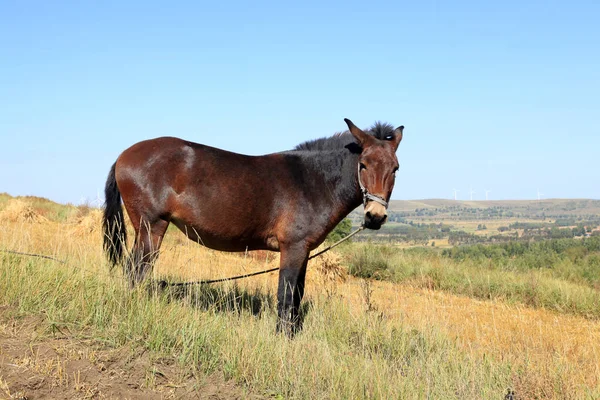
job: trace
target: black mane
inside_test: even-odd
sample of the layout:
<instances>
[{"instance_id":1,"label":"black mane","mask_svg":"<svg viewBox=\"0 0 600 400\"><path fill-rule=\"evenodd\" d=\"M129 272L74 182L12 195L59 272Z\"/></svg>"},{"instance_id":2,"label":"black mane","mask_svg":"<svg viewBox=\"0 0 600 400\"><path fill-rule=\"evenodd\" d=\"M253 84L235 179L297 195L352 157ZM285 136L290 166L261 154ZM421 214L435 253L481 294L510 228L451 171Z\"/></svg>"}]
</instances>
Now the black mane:
<instances>
[{"instance_id":1,"label":"black mane","mask_svg":"<svg viewBox=\"0 0 600 400\"><path fill-rule=\"evenodd\" d=\"M293 150L314 151L318 151L335 150L340 149L350 144L355 142L355 140L348 130L336 133L332 136L327 138L323 138L307 141L296 146ZM372 127L364 130L365 132L370 134L376 138L382 140L392 140L394 136L394 132L395 128L390 124L377 121Z\"/></svg>"}]
</instances>

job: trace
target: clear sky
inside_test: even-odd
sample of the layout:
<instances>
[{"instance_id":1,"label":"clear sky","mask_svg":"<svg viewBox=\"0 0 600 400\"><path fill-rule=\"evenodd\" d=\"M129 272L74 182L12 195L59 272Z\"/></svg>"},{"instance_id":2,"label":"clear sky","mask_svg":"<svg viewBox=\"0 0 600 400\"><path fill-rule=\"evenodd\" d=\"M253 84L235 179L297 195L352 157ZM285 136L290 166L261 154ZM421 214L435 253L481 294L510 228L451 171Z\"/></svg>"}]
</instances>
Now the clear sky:
<instances>
[{"instance_id":1,"label":"clear sky","mask_svg":"<svg viewBox=\"0 0 600 400\"><path fill-rule=\"evenodd\" d=\"M241 153L260 154L286 150L305 140L326 136L345 129L344 116L365 128L378 119L407 127L398 153L401 164L393 199L452 198L454 189L459 189L458 199L468 199L471 186L480 200L488 188L490 199L534 199L539 188L545 198L600 198L600 1L331 1L160 2L146 1L1 1L0 6L0 191L16 195L38 195L62 202L92 201L102 191L108 170L120 152L137 141L158 136L171 135Z\"/></svg>"}]
</instances>

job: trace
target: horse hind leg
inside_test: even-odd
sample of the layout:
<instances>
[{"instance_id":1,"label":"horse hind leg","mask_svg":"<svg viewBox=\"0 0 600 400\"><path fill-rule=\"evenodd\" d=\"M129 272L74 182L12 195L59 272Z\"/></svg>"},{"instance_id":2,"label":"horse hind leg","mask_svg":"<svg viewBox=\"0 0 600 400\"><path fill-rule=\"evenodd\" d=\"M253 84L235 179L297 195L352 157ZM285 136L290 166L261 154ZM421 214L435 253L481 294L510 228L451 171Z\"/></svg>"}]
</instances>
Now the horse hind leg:
<instances>
[{"instance_id":1,"label":"horse hind leg","mask_svg":"<svg viewBox=\"0 0 600 400\"><path fill-rule=\"evenodd\" d=\"M129 262L125 264L124 272L132 288L141 283L152 269L155 262L158 256L162 240L169 224L169 221L159 219L150 223L141 219L139 226L135 228L136 232L134 244Z\"/></svg>"}]
</instances>

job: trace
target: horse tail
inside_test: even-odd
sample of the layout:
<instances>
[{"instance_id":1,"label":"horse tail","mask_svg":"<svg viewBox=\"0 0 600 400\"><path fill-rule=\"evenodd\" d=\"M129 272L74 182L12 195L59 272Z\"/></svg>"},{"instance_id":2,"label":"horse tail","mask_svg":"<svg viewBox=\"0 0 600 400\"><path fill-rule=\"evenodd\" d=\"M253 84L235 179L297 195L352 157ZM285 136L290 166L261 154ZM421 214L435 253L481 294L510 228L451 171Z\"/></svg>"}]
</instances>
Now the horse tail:
<instances>
[{"instance_id":1,"label":"horse tail","mask_svg":"<svg viewBox=\"0 0 600 400\"><path fill-rule=\"evenodd\" d=\"M105 206L103 214L103 244L104 250L111 264L111 269L122 261L124 248L126 244L127 235L123 212L121 204L121 195L115 177L115 172L116 162L112 166L105 185Z\"/></svg>"}]
</instances>

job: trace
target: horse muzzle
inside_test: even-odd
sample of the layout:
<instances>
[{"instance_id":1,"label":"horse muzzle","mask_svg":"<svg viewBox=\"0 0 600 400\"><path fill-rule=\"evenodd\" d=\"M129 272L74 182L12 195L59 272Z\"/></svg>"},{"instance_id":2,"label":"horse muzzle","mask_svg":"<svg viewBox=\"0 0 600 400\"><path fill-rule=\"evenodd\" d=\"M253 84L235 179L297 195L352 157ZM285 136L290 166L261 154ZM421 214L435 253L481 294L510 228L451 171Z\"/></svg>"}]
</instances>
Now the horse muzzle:
<instances>
[{"instance_id":1,"label":"horse muzzle","mask_svg":"<svg viewBox=\"0 0 600 400\"><path fill-rule=\"evenodd\" d=\"M374 202L368 202L365 207L364 220L364 226L369 229L376 230L380 229L383 224L387 221L387 211L385 207L378 203Z\"/></svg>"}]
</instances>

